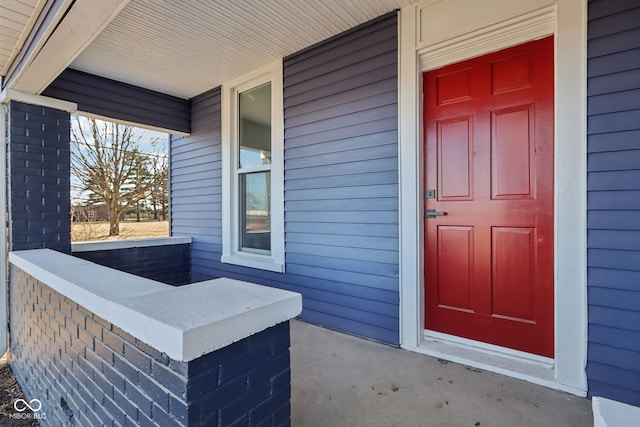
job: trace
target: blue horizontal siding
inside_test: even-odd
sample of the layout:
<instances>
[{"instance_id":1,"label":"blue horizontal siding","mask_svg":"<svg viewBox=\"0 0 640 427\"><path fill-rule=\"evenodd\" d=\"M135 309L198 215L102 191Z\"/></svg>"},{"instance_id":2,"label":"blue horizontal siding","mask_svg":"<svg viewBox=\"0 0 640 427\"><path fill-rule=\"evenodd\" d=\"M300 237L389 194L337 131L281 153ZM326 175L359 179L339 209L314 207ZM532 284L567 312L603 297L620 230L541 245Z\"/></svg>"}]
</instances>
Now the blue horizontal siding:
<instances>
[{"instance_id":1,"label":"blue horizontal siding","mask_svg":"<svg viewBox=\"0 0 640 427\"><path fill-rule=\"evenodd\" d=\"M191 100L192 115L191 124L192 133L189 137L172 136L170 145L171 167L171 235L184 235L193 236L191 251L192 280L197 282L208 277L202 277L201 269L209 264L209 259L221 253L221 184L220 151L220 89L216 88Z\"/></svg>"},{"instance_id":2,"label":"blue horizontal siding","mask_svg":"<svg viewBox=\"0 0 640 427\"><path fill-rule=\"evenodd\" d=\"M80 111L131 122L158 127L179 132L190 132L190 102L187 100L124 83L72 69L66 69L44 90L43 95L76 103Z\"/></svg>"},{"instance_id":3,"label":"blue horizontal siding","mask_svg":"<svg viewBox=\"0 0 640 427\"><path fill-rule=\"evenodd\" d=\"M284 62L285 171L285 235L286 273L282 274L221 263L221 174L220 93L219 88L192 99L191 136L171 138L171 223L172 235L192 235L192 279L196 281L219 277L230 277L299 292L303 295L302 319L348 333L395 345L399 343L399 294L397 72L397 17L393 13L286 58Z\"/></svg>"},{"instance_id":4,"label":"blue horizontal siding","mask_svg":"<svg viewBox=\"0 0 640 427\"><path fill-rule=\"evenodd\" d=\"M637 211L603 210L589 210L587 216L587 224L589 229L612 230L640 230L640 213Z\"/></svg>"},{"instance_id":5,"label":"blue horizontal siding","mask_svg":"<svg viewBox=\"0 0 640 427\"><path fill-rule=\"evenodd\" d=\"M618 92L591 96L588 101L588 109L593 114L601 114L610 113L622 110L634 110L640 108L640 89ZM637 35L640 39L640 34Z\"/></svg>"},{"instance_id":6,"label":"blue horizontal siding","mask_svg":"<svg viewBox=\"0 0 640 427\"><path fill-rule=\"evenodd\" d=\"M596 249L614 249L621 250L640 251L640 231L612 230L603 230L591 229L588 236L588 242L589 248Z\"/></svg>"},{"instance_id":7,"label":"blue horizontal siding","mask_svg":"<svg viewBox=\"0 0 640 427\"><path fill-rule=\"evenodd\" d=\"M588 305L589 315L587 372L589 395L602 396L640 406L640 4L635 0L597 0L589 2L588 45L588 174L587 179L588 201Z\"/></svg>"},{"instance_id":8,"label":"blue horizontal siding","mask_svg":"<svg viewBox=\"0 0 640 427\"><path fill-rule=\"evenodd\" d=\"M611 399L624 402L635 402L640 401L640 392L623 387L617 384L613 385L611 383L611 378L619 378L619 383L625 383L628 377L627 372L621 370L609 369L607 373L609 374L607 377L606 373L602 375L603 379L600 381L593 379L589 379L589 387L594 390L597 390L597 396L602 396ZM596 369L598 365L594 364L593 369L590 365L588 368L589 376L591 376L591 371Z\"/></svg>"},{"instance_id":9,"label":"blue horizontal siding","mask_svg":"<svg viewBox=\"0 0 640 427\"><path fill-rule=\"evenodd\" d=\"M588 79L588 91L591 96L599 95L609 93L620 92L640 88L640 70L636 69L626 71L614 72L596 77L592 77Z\"/></svg>"},{"instance_id":10,"label":"blue horizontal siding","mask_svg":"<svg viewBox=\"0 0 640 427\"><path fill-rule=\"evenodd\" d=\"M593 302L593 306L597 306L623 310L633 312L640 303L640 293L632 290L623 290L607 288L603 288L592 286L589 290L589 297ZM624 329L633 330L640 333L640 324L632 324L630 325L626 325Z\"/></svg>"},{"instance_id":11,"label":"blue horizontal siding","mask_svg":"<svg viewBox=\"0 0 640 427\"><path fill-rule=\"evenodd\" d=\"M640 189L640 170L626 170L624 171L617 171L613 172L609 171L597 172L590 172L588 175L588 189L591 191L596 191L609 190L613 191L630 190L635 190Z\"/></svg>"},{"instance_id":12,"label":"blue horizontal siding","mask_svg":"<svg viewBox=\"0 0 640 427\"><path fill-rule=\"evenodd\" d=\"M611 6L603 4L608 0L598 0L593 2L589 2L589 11L588 34L590 45L592 41L597 41L598 38L609 36L618 33L636 29L637 27L637 22L640 22L640 10L638 10L637 3L633 0L628 0L624 6L618 7L622 0L610 0ZM596 13L592 15L594 7L603 9L603 13ZM611 46L611 49L615 50L616 46Z\"/></svg>"},{"instance_id":13,"label":"blue horizontal siding","mask_svg":"<svg viewBox=\"0 0 640 427\"><path fill-rule=\"evenodd\" d=\"M625 190L612 192L594 191L590 192L588 204L589 209L594 210L608 210L612 209L623 210L640 210L640 191L626 191Z\"/></svg>"},{"instance_id":14,"label":"blue horizontal siding","mask_svg":"<svg viewBox=\"0 0 640 427\"><path fill-rule=\"evenodd\" d=\"M636 251L604 250L605 249L588 249L588 265L594 267L636 271L640 271L640 252Z\"/></svg>"},{"instance_id":15,"label":"blue horizontal siding","mask_svg":"<svg viewBox=\"0 0 640 427\"><path fill-rule=\"evenodd\" d=\"M603 268L589 267L588 269L589 285L591 286L606 287L614 289L623 289L636 290L640 288L640 276L637 271L629 270L615 270Z\"/></svg>"},{"instance_id":16,"label":"blue horizontal siding","mask_svg":"<svg viewBox=\"0 0 640 427\"><path fill-rule=\"evenodd\" d=\"M640 375L636 372L625 369L615 366L599 364L595 363L591 368L591 373L592 381L610 393L610 397L617 400L621 400L625 399L625 396L640 396L637 386L640 382ZM619 378L619 383L615 389L608 385L611 377Z\"/></svg>"},{"instance_id":17,"label":"blue horizontal siding","mask_svg":"<svg viewBox=\"0 0 640 427\"><path fill-rule=\"evenodd\" d=\"M628 31L612 34L605 38L593 39L589 47L589 50L591 57L606 56L612 53L617 53L640 48L640 29L633 29Z\"/></svg>"}]
</instances>

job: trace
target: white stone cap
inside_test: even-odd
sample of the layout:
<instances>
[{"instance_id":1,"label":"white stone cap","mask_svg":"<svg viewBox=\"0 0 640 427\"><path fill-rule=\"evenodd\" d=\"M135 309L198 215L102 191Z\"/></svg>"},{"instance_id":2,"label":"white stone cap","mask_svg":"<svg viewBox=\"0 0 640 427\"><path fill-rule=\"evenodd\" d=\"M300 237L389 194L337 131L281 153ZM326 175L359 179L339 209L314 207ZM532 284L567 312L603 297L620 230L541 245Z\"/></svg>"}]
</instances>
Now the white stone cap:
<instances>
[{"instance_id":1,"label":"white stone cap","mask_svg":"<svg viewBox=\"0 0 640 427\"><path fill-rule=\"evenodd\" d=\"M110 240L92 241L72 243L72 253L79 252L122 249L141 247L159 246L183 244L191 243L192 239L188 236L170 236L172 237L135 239L119 240Z\"/></svg>"},{"instance_id":2,"label":"white stone cap","mask_svg":"<svg viewBox=\"0 0 640 427\"><path fill-rule=\"evenodd\" d=\"M175 287L116 270L48 249L9 252L10 263L85 308L174 359L181 361L189 361L295 317L302 312L302 296L297 293L226 278L215 279L183 286Z\"/></svg>"},{"instance_id":3,"label":"white stone cap","mask_svg":"<svg viewBox=\"0 0 640 427\"><path fill-rule=\"evenodd\" d=\"M592 397L592 405L594 420L594 427L617 427L640 426L640 407L630 405L616 401L600 397Z\"/></svg>"}]
</instances>

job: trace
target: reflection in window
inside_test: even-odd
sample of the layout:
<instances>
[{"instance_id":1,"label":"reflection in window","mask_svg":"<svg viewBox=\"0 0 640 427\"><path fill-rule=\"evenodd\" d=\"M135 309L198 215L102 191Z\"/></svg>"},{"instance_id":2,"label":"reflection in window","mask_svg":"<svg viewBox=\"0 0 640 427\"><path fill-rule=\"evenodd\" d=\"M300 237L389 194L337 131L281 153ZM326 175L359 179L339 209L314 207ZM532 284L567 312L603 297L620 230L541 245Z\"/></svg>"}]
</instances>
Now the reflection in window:
<instances>
[{"instance_id":1,"label":"reflection in window","mask_svg":"<svg viewBox=\"0 0 640 427\"><path fill-rule=\"evenodd\" d=\"M271 83L266 83L238 94L238 162L237 166L239 197L239 250L253 253L270 254L271 246L271 93Z\"/></svg>"},{"instance_id":2,"label":"reflection in window","mask_svg":"<svg viewBox=\"0 0 640 427\"><path fill-rule=\"evenodd\" d=\"M239 121L239 157L238 155L239 162L238 166L240 169L256 167L271 164L271 83L267 83L239 94L239 109L238 113Z\"/></svg>"},{"instance_id":3,"label":"reflection in window","mask_svg":"<svg viewBox=\"0 0 640 427\"><path fill-rule=\"evenodd\" d=\"M241 249L246 250L270 251L270 214L271 210L270 205L270 172L258 172L254 173L243 174L240 176L241 206L240 214L241 216Z\"/></svg>"}]
</instances>

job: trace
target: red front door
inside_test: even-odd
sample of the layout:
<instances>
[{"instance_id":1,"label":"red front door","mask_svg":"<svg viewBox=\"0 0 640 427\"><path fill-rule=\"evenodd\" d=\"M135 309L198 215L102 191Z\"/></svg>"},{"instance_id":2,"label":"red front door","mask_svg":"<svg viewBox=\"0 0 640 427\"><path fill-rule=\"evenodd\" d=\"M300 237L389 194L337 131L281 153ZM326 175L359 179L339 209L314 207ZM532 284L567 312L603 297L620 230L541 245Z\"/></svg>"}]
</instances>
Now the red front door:
<instances>
[{"instance_id":1,"label":"red front door","mask_svg":"<svg viewBox=\"0 0 640 427\"><path fill-rule=\"evenodd\" d=\"M424 209L429 218L425 218L425 325L428 329L553 358L554 340L553 315L554 294L553 273L553 38L549 37L424 73L425 189Z\"/></svg>"}]
</instances>

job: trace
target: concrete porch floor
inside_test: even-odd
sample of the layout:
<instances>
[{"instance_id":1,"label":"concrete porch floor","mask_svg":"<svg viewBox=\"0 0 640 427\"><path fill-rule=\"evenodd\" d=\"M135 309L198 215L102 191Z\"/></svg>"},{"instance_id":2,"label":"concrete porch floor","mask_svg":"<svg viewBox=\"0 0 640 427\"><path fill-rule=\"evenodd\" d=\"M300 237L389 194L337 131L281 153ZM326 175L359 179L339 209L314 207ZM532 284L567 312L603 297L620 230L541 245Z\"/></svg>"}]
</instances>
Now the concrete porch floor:
<instances>
[{"instance_id":1,"label":"concrete porch floor","mask_svg":"<svg viewBox=\"0 0 640 427\"><path fill-rule=\"evenodd\" d=\"M298 321L291 321L292 425L296 427L316 426L321 427L434 426L520 426L593 426L593 419L590 400L504 376L419 354L382 345Z\"/></svg>"}]
</instances>

